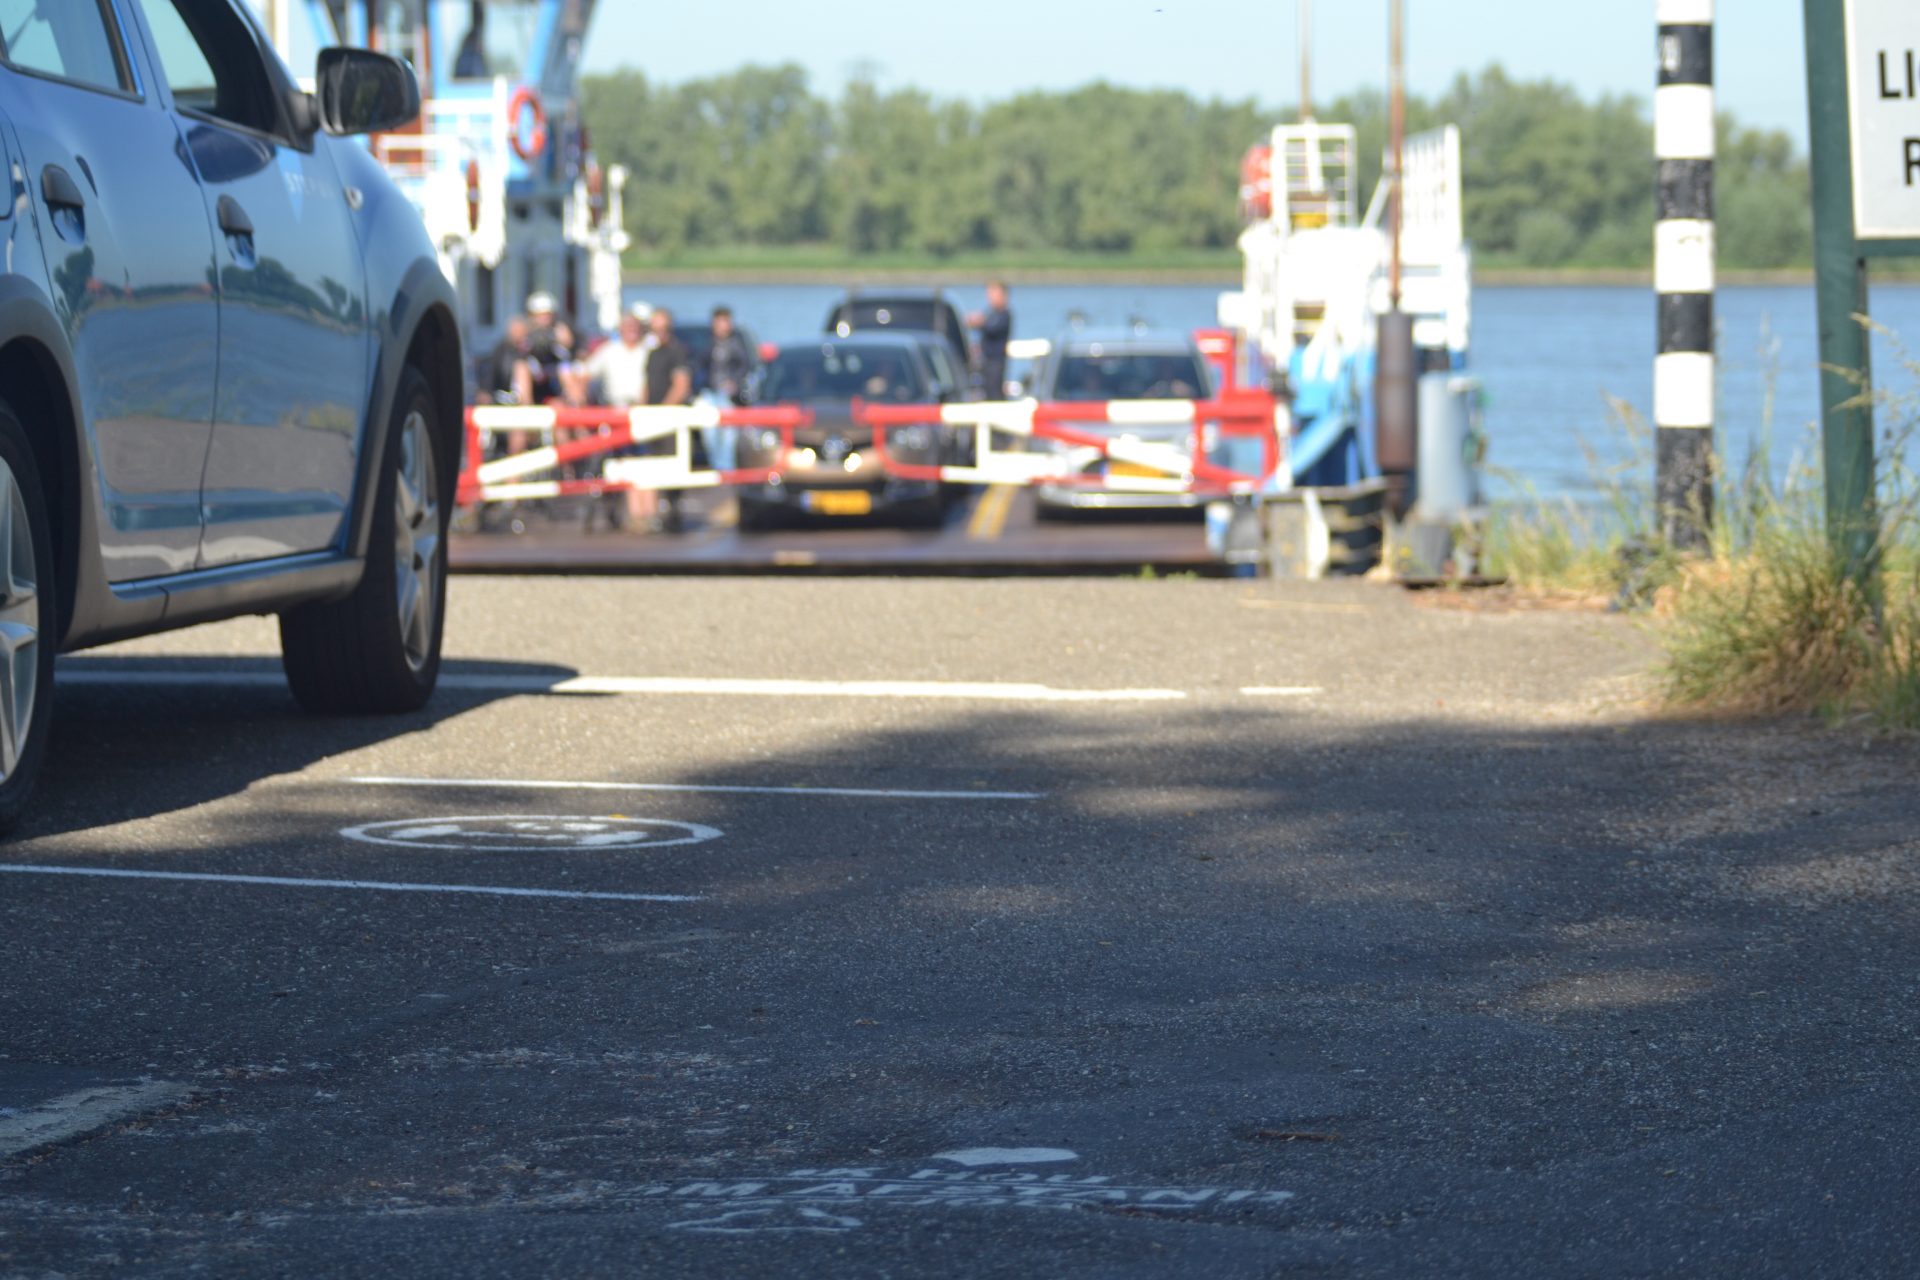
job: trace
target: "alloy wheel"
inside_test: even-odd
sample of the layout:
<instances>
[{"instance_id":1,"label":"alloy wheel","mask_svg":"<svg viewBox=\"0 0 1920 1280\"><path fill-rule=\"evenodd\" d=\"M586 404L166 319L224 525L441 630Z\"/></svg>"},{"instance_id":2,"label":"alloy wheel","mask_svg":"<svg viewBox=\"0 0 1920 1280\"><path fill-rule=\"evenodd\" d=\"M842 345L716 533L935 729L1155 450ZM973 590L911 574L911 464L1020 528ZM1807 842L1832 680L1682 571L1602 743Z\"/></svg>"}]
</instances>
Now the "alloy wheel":
<instances>
[{"instance_id":1,"label":"alloy wheel","mask_svg":"<svg viewBox=\"0 0 1920 1280\"><path fill-rule=\"evenodd\" d=\"M417 674L426 667L432 649L439 596L440 552L442 529L437 471L427 418L421 410L413 410L403 422L400 443L400 464L395 486L395 547L398 620L407 664Z\"/></svg>"},{"instance_id":2,"label":"alloy wheel","mask_svg":"<svg viewBox=\"0 0 1920 1280\"><path fill-rule=\"evenodd\" d=\"M0 484L0 599L0 779L12 778L25 750L39 693L40 598L36 550L26 502L14 470L0 459L4 482Z\"/></svg>"}]
</instances>

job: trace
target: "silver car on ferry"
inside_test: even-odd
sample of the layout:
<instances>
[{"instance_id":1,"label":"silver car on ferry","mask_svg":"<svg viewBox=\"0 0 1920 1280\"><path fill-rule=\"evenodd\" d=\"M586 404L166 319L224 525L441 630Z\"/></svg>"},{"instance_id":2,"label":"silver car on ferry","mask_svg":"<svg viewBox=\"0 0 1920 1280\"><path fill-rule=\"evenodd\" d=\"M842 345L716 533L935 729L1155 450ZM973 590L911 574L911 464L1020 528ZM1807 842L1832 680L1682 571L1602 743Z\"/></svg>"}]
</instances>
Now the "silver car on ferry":
<instances>
[{"instance_id":1,"label":"silver car on ferry","mask_svg":"<svg viewBox=\"0 0 1920 1280\"><path fill-rule=\"evenodd\" d=\"M1028 392L1041 403L1090 403L1112 401L1185 401L1210 399L1214 393L1213 371L1190 334L1145 329L1074 329L1053 343L1034 371ZM1035 491L1042 516L1077 509L1177 509L1201 506L1205 499L1190 492L1170 492L1143 483L1139 489L1126 488L1126 479L1163 479L1161 472L1123 461L1094 459L1084 466L1089 480L1104 476L1104 486L1042 485ZM1193 428L1185 423L1163 425L1135 423L1113 424L1101 419L1061 424L1073 430L1186 448L1192 442ZM1056 452L1071 453L1070 446L1055 444Z\"/></svg>"}]
</instances>

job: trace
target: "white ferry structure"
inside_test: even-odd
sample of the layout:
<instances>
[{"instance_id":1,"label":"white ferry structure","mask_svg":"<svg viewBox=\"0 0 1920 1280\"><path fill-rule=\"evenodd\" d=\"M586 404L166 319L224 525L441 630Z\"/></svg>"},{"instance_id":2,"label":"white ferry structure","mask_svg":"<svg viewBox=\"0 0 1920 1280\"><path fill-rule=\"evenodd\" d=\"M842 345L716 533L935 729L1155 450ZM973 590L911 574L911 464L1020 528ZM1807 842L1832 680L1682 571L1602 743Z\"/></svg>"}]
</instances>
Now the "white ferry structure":
<instances>
[{"instance_id":1,"label":"white ferry structure","mask_svg":"<svg viewBox=\"0 0 1920 1280\"><path fill-rule=\"evenodd\" d=\"M370 48L405 59L416 68L424 105L416 126L372 138L372 148L419 210L460 300L462 333L470 360L494 348L507 321L538 291L557 299L562 317L588 330L613 331L620 320L622 256L630 243L622 217L626 174L619 165L603 169L594 157L578 103L581 56L597 0L250 0L280 53L297 75L309 75L319 49L336 44Z\"/></svg>"}]
</instances>

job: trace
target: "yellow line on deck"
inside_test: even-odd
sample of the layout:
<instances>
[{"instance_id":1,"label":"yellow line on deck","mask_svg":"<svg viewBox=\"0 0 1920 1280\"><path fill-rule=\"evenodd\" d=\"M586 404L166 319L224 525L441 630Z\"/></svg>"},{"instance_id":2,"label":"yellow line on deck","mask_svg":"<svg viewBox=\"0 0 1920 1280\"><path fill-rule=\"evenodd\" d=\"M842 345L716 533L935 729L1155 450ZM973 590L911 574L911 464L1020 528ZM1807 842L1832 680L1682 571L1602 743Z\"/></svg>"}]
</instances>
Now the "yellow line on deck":
<instances>
[{"instance_id":1,"label":"yellow line on deck","mask_svg":"<svg viewBox=\"0 0 1920 1280\"><path fill-rule=\"evenodd\" d=\"M994 541L1002 537L1018 487L1010 485L995 485L989 487L981 496L969 521L967 535L971 541Z\"/></svg>"}]
</instances>

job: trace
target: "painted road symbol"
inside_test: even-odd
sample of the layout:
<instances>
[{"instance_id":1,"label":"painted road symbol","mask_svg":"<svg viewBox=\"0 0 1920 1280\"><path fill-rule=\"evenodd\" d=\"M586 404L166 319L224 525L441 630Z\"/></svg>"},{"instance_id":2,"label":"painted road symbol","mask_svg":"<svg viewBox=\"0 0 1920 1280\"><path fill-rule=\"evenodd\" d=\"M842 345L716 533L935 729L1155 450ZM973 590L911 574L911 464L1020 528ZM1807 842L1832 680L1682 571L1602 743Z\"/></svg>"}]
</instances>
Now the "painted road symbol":
<instances>
[{"instance_id":1,"label":"painted road symbol","mask_svg":"<svg viewBox=\"0 0 1920 1280\"><path fill-rule=\"evenodd\" d=\"M855 1213L910 1210L1088 1209L1133 1210L1195 1218L1280 1212L1295 1198L1291 1191L1211 1186L1141 1184L1105 1175L1035 1169L1031 1166L1078 1164L1078 1154L1063 1148L982 1147L945 1151L931 1157L938 1165L819 1167L772 1173L706 1173L698 1179L656 1183L613 1194L615 1200L662 1203L695 1212L668 1223L670 1229L719 1234L808 1231L851 1231L865 1224Z\"/></svg>"},{"instance_id":2,"label":"painted road symbol","mask_svg":"<svg viewBox=\"0 0 1920 1280\"><path fill-rule=\"evenodd\" d=\"M345 829L340 834L354 840L409 848L493 852L607 852L644 850L699 843L720 837L719 829L690 823L612 816L492 815L389 821Z\"/></svg>"}]
</instances>

